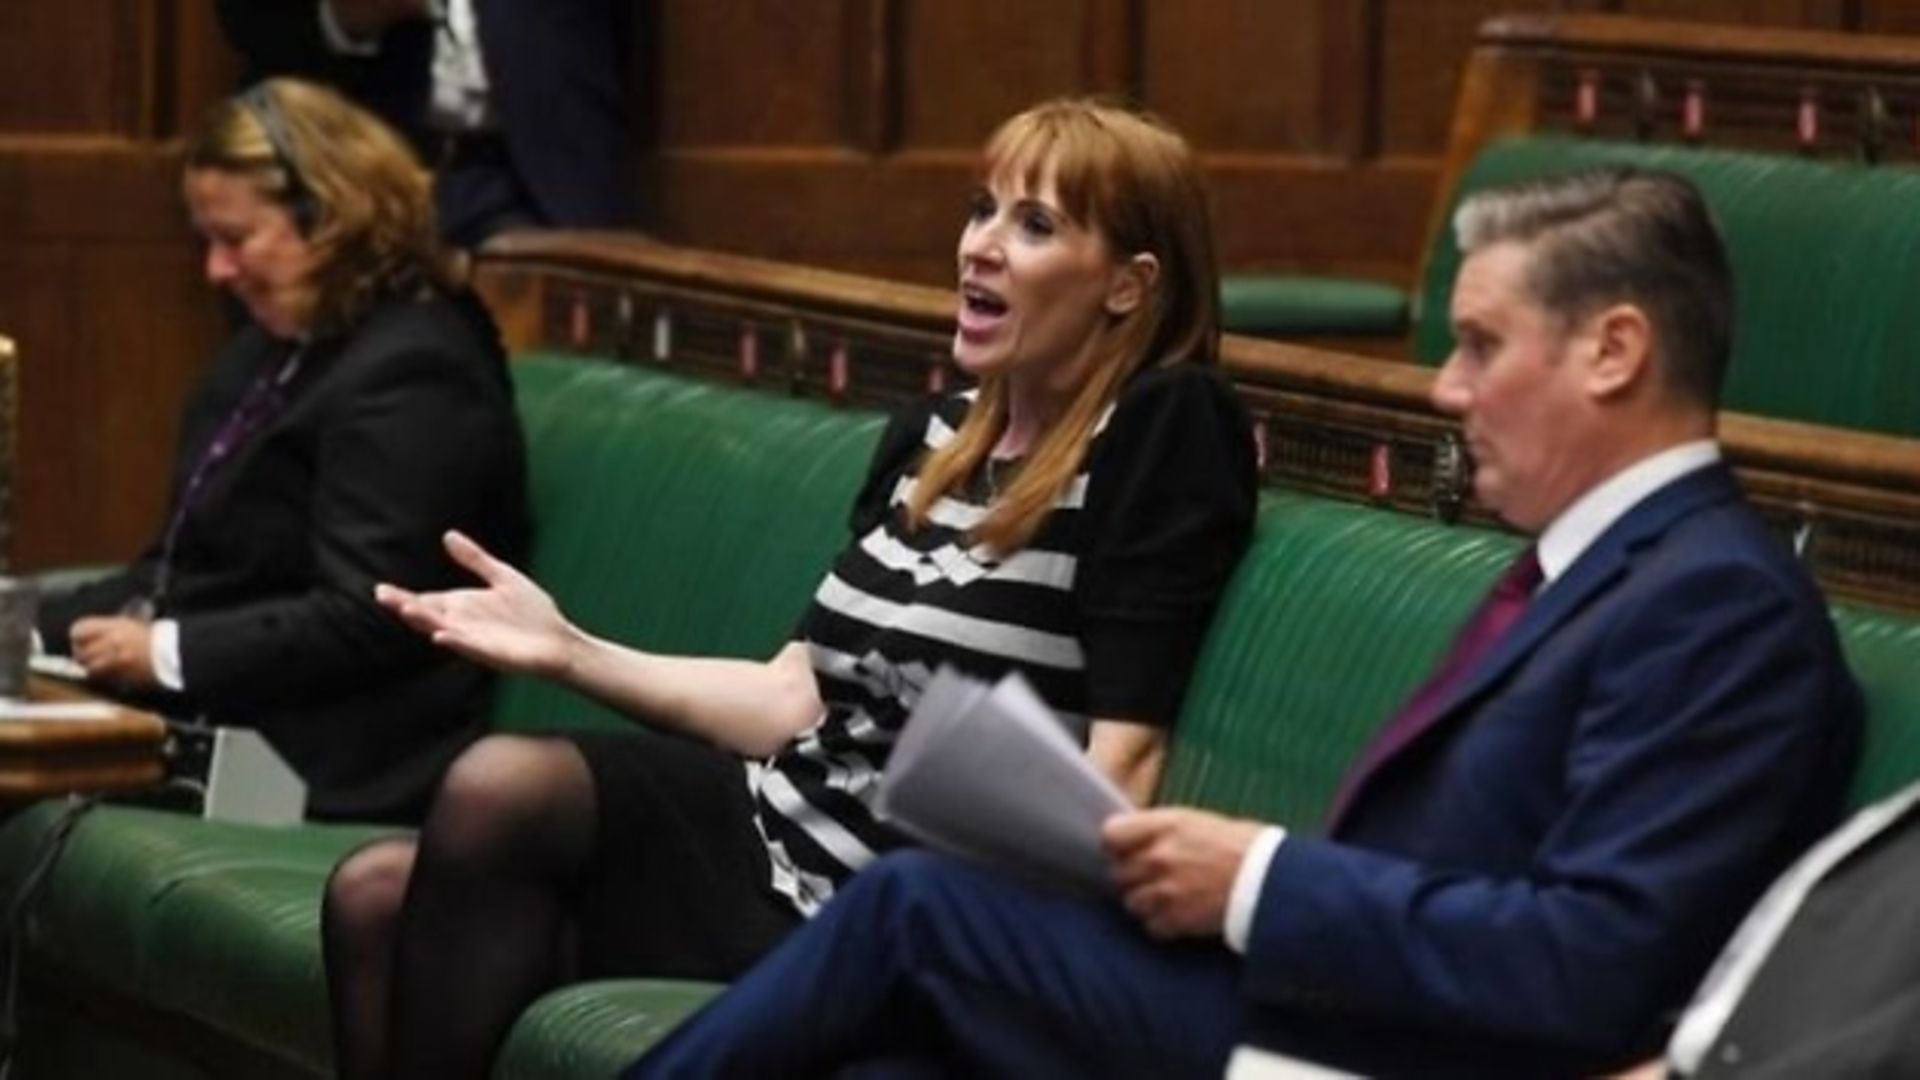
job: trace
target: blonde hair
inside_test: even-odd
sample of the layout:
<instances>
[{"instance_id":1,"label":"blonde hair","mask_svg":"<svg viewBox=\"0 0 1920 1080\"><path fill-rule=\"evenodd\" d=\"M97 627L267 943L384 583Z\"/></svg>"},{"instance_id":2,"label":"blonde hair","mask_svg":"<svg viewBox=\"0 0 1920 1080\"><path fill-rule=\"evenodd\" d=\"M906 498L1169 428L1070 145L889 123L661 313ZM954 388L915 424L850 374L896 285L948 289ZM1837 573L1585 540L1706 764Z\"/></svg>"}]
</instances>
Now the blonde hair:
<instances>
[{"instance_id":1,"label":"blonde hair","mask_svg":"<svg viewBox=\"0 0 1920 1080\"><path fill-rule=\"evenodd\" d=\"M438 238L430 178L406 143L383 122L328 88L295 79L275 78L248 93L266 98L280 133L271 136L245 94L213 105L186 146L185 168L189 171L211 169L247 178L261 194L296 213L314 256L313 269L294 305L313 332L339 331L357 321L377 298L435 285L451 287L455 275Z\"/></svg>"},{"instance_id":2,"label":"blonde hair","mask_svg":"<svg viewBox=\"0 0 1920 1080\"><path fill-rule=\"evenodd\" d=\"M1001 553L1024 547L1081 467L1094 429L1129 378L1144 367L1184 363L1213 364L1217 359L1219 328L1217 273L1206 192L1186 141L1156 117L1096 99L1059 99L1040 104L1006 121L985 144L981 174L989 180L1019 177L1031 191L1050 179L1064 212L1101 234L1117 261L1143 253L1155 256L1160 268L1145 301L1090 341L1085 380L1060 416L1041 437L972 536ZM953 438L925 459L906 511L909 525L920 529L937 499L961 488L983 463L1005 427L1009 387L1004 376L983 377L977 400Z\"/></svg>"}]
</instances>

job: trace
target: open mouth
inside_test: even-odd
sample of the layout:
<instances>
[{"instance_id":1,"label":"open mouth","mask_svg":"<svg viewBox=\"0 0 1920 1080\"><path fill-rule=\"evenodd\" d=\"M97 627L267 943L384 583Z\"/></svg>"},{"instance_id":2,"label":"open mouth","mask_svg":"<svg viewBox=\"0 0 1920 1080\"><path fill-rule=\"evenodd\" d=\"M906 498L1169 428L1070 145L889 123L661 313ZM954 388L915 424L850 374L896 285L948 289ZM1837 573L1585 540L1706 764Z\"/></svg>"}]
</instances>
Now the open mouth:
<instances>
[{"instance_id":1,"label":"open mouth","mask_svg":"<svg viewBox=\"0 0 1920 1080\"><path fill-rule=\"evenodd\" d=\"M981 286L969 283L962 285L960 295L964 312L984 318L996 318L1005 314L1008 308L1006 301L998 294Z\"/></svg>"},{"instance_id":2,"label":"open mouth","mask_svg":"<svg viewBox=\"0 0 1920 1080\"><path fill-rule=\"evenodd\" d=\"M964 339L978 340L989 336L1009 311L1009 303L999 294L976 283L962 283L960 291L959 330Z\"/></svg>"}]
</instances>

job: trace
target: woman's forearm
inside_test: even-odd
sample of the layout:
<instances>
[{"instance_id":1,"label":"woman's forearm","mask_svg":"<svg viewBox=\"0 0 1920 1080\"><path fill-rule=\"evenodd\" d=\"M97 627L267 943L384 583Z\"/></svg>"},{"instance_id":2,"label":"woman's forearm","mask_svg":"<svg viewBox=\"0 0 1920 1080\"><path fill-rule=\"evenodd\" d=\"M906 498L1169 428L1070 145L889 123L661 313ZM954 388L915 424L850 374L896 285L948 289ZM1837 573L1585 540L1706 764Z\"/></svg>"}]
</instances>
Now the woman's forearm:
<instances>
[{"instance_id":1,"label":"woman's forearm","mask_svg":"<svg viewBox=\"0 0 1920 1080\"><path fill-rule=\"evenodd\" d=\"M1138 806L1150 806L1157 790L1166 757L1167 734L1165 729L1145 724L1115 720L1095 719L1090 728L1087 754L1092 763L1115 782Z\"/></svg>"},{"instance_id":2,"label":"woman's forearm","mask_svg":"<svg viewBox=\"0 0 1920 1080\"><path fill-rule=\"evenodd\" d=\"M823 708L804 644L791 642L767 661L661 655L640 651L574 629L562 668L553 674L559 681L636 717L702 739L744 756L758 758L774 755L796 735L817 720Z\"/></svg>"}]
</instances>

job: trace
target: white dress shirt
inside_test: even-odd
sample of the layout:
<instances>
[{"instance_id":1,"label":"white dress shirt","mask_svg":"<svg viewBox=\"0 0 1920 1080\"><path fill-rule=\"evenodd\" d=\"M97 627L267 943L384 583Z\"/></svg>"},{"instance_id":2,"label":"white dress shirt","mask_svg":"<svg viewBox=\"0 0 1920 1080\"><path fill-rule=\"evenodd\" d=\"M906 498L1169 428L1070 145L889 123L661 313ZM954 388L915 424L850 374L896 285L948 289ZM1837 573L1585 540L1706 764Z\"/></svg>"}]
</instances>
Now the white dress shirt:
<instances>
[{"instance_id":1,"label":"white dress shirt","mask_svg":"<svg viewBox=\"0 0 1920 1080\"><path fill-rule=\"evenodd\" d=\"M1536 545L1543 579L1539 589L1549 588L1608 528L1645 499L1681 477L1720 461L1720 447L1709 438L1680 444L1641 459L1589 490L1560 514L1541 532ZM1272 860L1284 840L1286 831L1278 826L1268 826L1248 850L1236 874L1225 916L1222 938L1236 952L1245 953L1262 889Z\"/></svg>"},{"instance_id":2,"label":"white dress shirt","mask_svg":"<svg viewBox=\"0 0 1920 1080\"><path fill-rule=\"evenodd\" d=\"M432 64L432 89L427 120L428 126L438 131L463 132L487 130L494 126L480 33L471 0L427 0L428 13L437 26ZM379 53L379 42L357 39L346 33L334 13L332 0L321 0L318 11L323 38L336 53L358 56L373 56Z\"/></svg>"}]
</instances>

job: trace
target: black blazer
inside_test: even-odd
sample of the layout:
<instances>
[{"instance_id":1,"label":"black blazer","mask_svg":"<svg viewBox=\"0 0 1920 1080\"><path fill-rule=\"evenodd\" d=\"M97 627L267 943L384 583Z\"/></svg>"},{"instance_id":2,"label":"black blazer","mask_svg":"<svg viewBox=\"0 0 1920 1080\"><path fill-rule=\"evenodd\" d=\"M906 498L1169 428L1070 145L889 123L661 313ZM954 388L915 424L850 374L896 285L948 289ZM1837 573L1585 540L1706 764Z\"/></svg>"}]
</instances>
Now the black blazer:
<instances>
[{"instance_id":1,"label":"black blazer","mask_svg":"<svg viewBox=\"0 0 1920 1080\"><path fill-rule=\"evenodd\" d=\"M528 540L524 451L497 333L477 300L465 297L385 301L348 334L310 344L284 392L285 405L208 476L182 521L158 615L178 620L185 696L167 703L171 710L260 729L309 783L311 817L404 820L418 818L441 769L482 727L491 682L485 672L432 647L376 605L371 590L379 580L440 589L462 581L439 544L445 529L461 528L507 559L523 560ZM172 506L213 438L260 372L276 370L293 347L249 325L225 347L185 411L174 473ZM70 622L84 614L111 613L154 590L171 508L145 553L121 574L43 603L39 626L49 651L67 652Z\"/></svg>"},{"instance_id":2,"label":"black blazer","mask_svg":"<svg viewBox=\"0 0 1920 1080\"><path fill-rule=\"evenodd\" d=\"M547 224L572 228L631 225L625 55L631 41L629 5L621 0L474 0L493 104L515 170ZM317 0L218 0L217 13L229 41L246 57L248 81L275 75L300 76L337 86L424 147L426 135L422 123L429 98L434 26L422 20L396 25L387 32L375 57L341 56L329 47L320 30Z\"/></svg>"}]
</instances>

